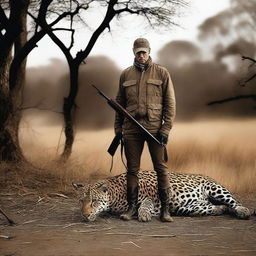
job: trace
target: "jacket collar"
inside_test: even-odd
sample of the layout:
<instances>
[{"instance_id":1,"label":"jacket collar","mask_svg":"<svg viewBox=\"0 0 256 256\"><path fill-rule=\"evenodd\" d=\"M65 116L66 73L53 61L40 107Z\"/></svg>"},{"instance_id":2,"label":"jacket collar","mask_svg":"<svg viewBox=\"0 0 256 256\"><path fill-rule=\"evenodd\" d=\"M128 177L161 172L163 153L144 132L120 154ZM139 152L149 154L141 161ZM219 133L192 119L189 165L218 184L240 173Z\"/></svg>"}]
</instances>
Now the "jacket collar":
<instances>
[{"instance_id":1,"label":"jacket collar","mask_svg":"<svg viewBox=\"0 0 256 256\"><path fill-rule=\"evenodd\" d=\"M145 64L142 64L136 61L136 59L134 59L134 64L135 68L141 72L146 71L152 64L152 60L150 56L149 57L149 58Z\"/></svg>"}]
</instances>

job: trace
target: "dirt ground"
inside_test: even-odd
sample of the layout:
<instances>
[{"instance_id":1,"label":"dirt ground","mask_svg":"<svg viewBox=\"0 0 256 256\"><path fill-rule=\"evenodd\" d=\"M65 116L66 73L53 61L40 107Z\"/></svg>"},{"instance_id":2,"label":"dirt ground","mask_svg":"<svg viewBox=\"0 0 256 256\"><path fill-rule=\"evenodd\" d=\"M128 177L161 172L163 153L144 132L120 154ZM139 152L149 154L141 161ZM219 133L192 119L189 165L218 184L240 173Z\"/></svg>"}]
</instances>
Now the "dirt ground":
<instances>
[{"instance_id":1,"label":"dirt ground","mask_svg":"<svg viewBox=\"0 0 256 256\"><path fill-rule=\"evenodd\" d=\"M157 255L189 255L193 256L220 255L256 255L256 215L252 216L249 220L239 220L229 215L214 217L174 217L174 223L161 223L156 217L150 223L141 223L136 220L125 222L113 216L107 216L99 218L93 223L84 222L80 214L77 199L70 194L66 198L55 194L42 196L32 193L21 194L1 192L1 208L18 224L14 226L9 226L5 218L0 215L0 255L7 256L36 256L40 255L47 256L124 255ZM256 203L255 194L242 198L242 203L254 211Z\"/></svg>"}]
</instances>

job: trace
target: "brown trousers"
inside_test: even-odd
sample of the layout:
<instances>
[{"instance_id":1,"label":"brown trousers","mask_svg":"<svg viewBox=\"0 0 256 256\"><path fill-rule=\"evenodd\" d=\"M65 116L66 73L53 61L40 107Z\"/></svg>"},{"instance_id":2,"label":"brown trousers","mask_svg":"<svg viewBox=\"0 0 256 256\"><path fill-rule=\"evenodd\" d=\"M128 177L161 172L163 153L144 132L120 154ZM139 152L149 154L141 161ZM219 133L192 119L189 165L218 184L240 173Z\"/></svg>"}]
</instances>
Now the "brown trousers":
<instances>
[{"instance_id":1,"label":"brown trousers","mask_svg":"<svg viewBox=\"0 0 256 256\"><path fill-rule=\"evenodd\" d=\"M145 141L147 142L152 161L153 163L154 169L157 173L158 187L162 189L166 189L170 187L168 176L168 169L166 163L166 149L145 135L143 134L134 134L130 135L124 135L124 146L125 154L127 161L127 187L133 187L138 186L138 174L140 167L140 162L142 153L144 146Z\"/></svg>"}]
</instances>

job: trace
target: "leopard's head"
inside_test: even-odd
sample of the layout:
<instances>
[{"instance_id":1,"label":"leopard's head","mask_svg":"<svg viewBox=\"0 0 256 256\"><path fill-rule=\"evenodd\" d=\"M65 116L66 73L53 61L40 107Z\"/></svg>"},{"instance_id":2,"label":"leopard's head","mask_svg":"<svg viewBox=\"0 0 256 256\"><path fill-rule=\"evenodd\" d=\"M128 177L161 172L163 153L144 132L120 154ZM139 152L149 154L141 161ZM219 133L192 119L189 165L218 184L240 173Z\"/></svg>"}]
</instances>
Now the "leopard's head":
<instances>
[{"instance_id":1,"label":"leopard's head","mask_svg":"<svg viewBox=\"0 0 256 256\"><path fill-rule=\"evenodd\" d=\"M106 183L103 183L99 184L84 186L83 188L83 192L80 198L81 213L85 221L95 221L98 215L108 210L109 203L108 184ZM75 187L76 183L72 185Z\"/></svg>"}]
</instances>

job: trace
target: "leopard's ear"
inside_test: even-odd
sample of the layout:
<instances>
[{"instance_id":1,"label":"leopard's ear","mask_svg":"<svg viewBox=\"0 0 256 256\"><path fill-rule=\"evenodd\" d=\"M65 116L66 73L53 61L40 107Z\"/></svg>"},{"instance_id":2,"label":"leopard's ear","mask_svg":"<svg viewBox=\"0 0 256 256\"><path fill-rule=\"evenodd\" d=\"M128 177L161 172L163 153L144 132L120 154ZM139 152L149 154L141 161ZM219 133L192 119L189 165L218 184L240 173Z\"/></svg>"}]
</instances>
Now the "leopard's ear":
<instances>
[{"instance_id":1,"label":"leopard's ear","mask_svg":"<svg viewBox=\"0 0 256 256\"><path fill-rule=\"evenodd\" d=\"M80 183L73 183L72 181L72 185L75 190L79 190L85 187L85 185Z\"/></svg>"},{"instance_id":2,"label":"leopard's ear","mask_svg":"<svg viewBox=\"0 0 256 256\"><path fill-rule=\"evenodd\" d=\"M102 184L97 188L104 192L107 192L109 187L108 188L108 184L106 183L104 183Z\"/></svg>"}]
</instances>

